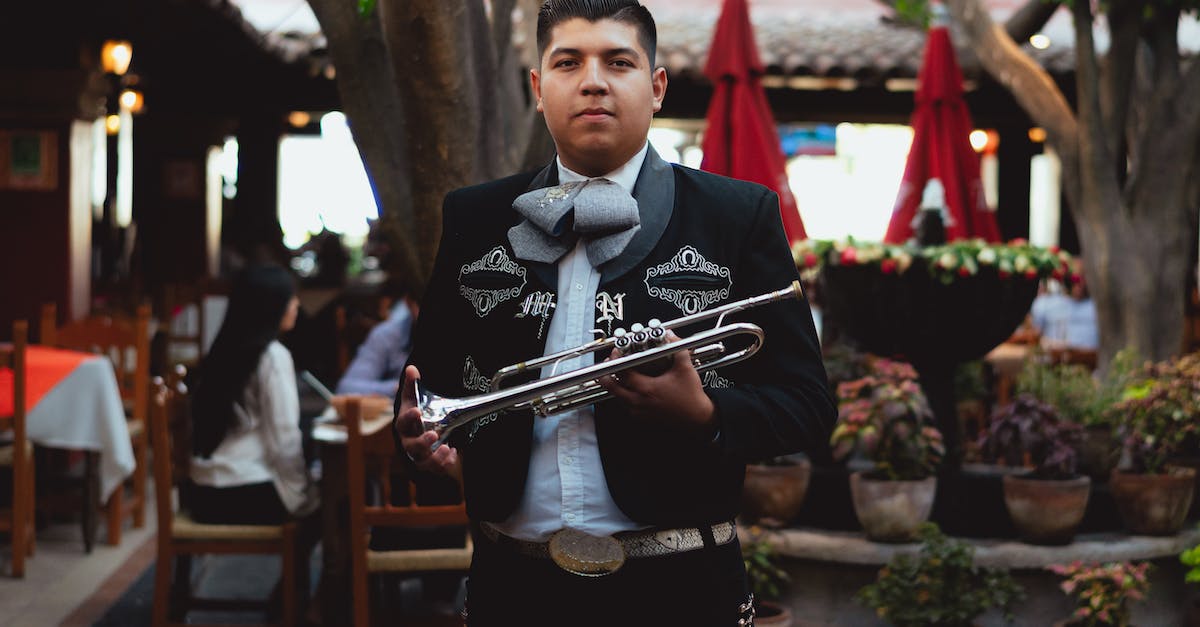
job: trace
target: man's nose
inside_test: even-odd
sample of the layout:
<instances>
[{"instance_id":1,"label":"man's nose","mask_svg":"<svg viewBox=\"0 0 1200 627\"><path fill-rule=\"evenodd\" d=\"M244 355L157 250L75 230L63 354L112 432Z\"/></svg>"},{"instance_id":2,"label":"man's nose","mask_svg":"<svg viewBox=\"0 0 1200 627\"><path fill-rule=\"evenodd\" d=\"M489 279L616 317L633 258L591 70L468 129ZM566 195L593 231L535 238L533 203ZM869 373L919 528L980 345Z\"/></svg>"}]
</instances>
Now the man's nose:
<instances>
[{"instance_id":1,"label":"man's nose","mask_svg":"<svg viewBox=\"0 0 1200 627\"><path fill-rule=\"evenodd\" d=\"M581 91L586 95L607 92L607 83L604 76L604 70L605 66L602 60L594 59L585 62L582 82L580 86Z\"/></svg>"}]
</instances>

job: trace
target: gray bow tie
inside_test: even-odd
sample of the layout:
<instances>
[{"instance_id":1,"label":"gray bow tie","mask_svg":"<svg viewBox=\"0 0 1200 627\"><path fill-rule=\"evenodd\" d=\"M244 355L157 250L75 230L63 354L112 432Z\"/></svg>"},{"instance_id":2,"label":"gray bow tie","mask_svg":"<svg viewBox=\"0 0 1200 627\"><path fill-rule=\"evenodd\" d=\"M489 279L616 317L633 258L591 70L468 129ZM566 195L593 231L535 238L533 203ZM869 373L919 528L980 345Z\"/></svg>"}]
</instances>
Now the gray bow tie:
<instances>
[{"instance_id":1,"label":"gray bow tie","mask_svg":"<svg viewBox=\"0 0 1200 627\"><path fill-rule=\"evenodd\" d=\"M528 192L516 198L512 207L526 219L510 229L507 235L518 258L549 263L553 263L573 248L578 237L584 238L589 261L593 267L597 267L620 254L640 228L640 217L637 201L620 185L608 179L598 178L585 181L578 181Z\"/></svg>"}]
</instances>

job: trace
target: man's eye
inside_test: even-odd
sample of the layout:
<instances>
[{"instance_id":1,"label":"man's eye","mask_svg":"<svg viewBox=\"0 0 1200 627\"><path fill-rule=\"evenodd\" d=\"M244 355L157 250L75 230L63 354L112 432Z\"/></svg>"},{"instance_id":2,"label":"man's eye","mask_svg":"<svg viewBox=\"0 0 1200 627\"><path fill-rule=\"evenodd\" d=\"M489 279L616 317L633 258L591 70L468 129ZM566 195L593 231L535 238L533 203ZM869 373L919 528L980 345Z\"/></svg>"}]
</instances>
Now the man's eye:
<instances>
[{"instance_id":1,"label":"man's eye","mask_svg":"<svg viewBox=\"0 0 1200 627\"><path fill-rule=\"evenodd\" d=\"M572 59L562 59L564 60L557 61L554 65L554 67L570 67L575 65L578 63Z\"/></svg>"},{"instance_id":2,"label":"man's eye","mask_svg":"<svg viewBox=\"0 0 1200 627\"><path fill-rule=\"evenodd\" d=\"M612 62L615 65L623 67L634 67L633 63L627 60L623 59L617 59Z\"/></svg>"}]
</instances>

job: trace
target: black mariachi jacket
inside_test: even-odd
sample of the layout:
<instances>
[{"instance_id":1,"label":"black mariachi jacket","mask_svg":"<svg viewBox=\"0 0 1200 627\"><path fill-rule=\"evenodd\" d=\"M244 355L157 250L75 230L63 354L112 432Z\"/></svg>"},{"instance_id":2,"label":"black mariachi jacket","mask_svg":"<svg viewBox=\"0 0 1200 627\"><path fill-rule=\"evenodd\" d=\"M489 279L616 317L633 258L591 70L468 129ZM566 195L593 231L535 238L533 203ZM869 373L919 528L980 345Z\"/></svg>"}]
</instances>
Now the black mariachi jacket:
<instances>
[{"instance_id":1,"label":"black mariachi jacket","mask_svg":"<svg viewBox=\"0 0 1200 627\"><path fill-rule=\"evenodd\" d=\"M800 300L761 306L726 318L759 324L767 335L763 348L750 359L701 376L716 409L721 435L716 444L632 418L617 399L595 406L596 432L607 484L617 506L634 521L654 526L684 526L730 520L737 513L745 462L825 446L836 417L808 305ZM650 149L633 192L641 211L642 228L621 255L602 266L595 311L596 327L606 331L655 318L667 321L726 302L784 288L798 277L781 226L776 194L764 187L665 163ZM558 183L554 163L545 169L455 191L444 198L442 240L414 334L410 363L419 367L424 388L444 396L463 397L487 391L493 373L505 366L542 356L557 294L557 265L518 259L509 244L506 231L522 219L510 206L520 193ZM454 431L450 439L463 459L465 499L472 520L503 521L516 509L525 487L531 449L532 414L525 411L487 416ZM676 331L682 337L713 326L714 320Z\"/></svg>"}]
</instances>

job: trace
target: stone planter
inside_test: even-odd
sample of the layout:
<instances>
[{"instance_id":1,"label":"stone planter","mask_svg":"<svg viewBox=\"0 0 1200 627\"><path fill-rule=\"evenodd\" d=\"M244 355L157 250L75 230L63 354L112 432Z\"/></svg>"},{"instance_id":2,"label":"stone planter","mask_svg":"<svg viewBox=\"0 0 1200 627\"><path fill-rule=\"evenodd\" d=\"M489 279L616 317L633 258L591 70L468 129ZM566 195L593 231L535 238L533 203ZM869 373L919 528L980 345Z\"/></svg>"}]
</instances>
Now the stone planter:
<instances>
[{"instance_id":1,"label":"stone planter","mask_svg":"<svg viewBox=\"0 0 1200 627\"><path fill-rule=\"evenodd\" d=\"M811 475L811 462L802 458L798 463L782 465L747 465L741 503L741 520L748 524L759 524L769 527L782 527L791 523L796 517L805 499Z\"/></svg>"},{"instance_id":2,"label":"stone planter","mask_svg":"<svg viewBox=\"0 0 1200 627\"><path fill-rule=\"evenodd\" d=\"M1005 504L1022 540L1034 544L1070 544L1086 510L1092 481L1086 476L1063 480L1049 480L1010 475L1003 478Z\"/></svg>"},{"instance_id":3,"label":"stone planter","mask_svg":"<svg viewBox=\"0 0 1200 627\"><path fill-rule=\"evenodd\" d=\"M1110 478L1110 489L1124 524L1131 533L1145 535L1174 535L1182 528L1192 500L1195 469L1171 466L1167 474L1155 475L1126 473L1115 469Z\"/></svg>"},{"instance_id":4,"label":"stone planter","mask_svg":"<svg viewBox=\"0 0 1200 627\"><path fill-rule=\"evenodd\" d=\"M1097 482L1106 481L1117 466L1120 456L1120 447L1114 438L1110 427L1090 426L1084 430L1083 438L1079 445L1078 453L1079 471L1087 475Z\"/></svg>"},{"instance_id":5,"label":"stone planter","mask_svg":"<svg viewBox=\"0 0 1200 627\"><path fill-rule=\"evenodd\" d=\"M851 477L851 493L856 515L869 539L879 542L907 542L914 539L918 527L930 517L937 485L935 476L915 481L898 481L868 478L864 473L853 473Z\"/></svg>"},{"instance_id":6,"label":"stone planter","mask_svg":"<svg viewBox=\"0 0 1200 627\"><path fill-rule=\"evenodd\" d=\"M793 623L792 613L789 607L776 602L768 601L756 601L756 614L754 618L753 625L760 627L792 627Z\"/></svg>"}]
</instances>

